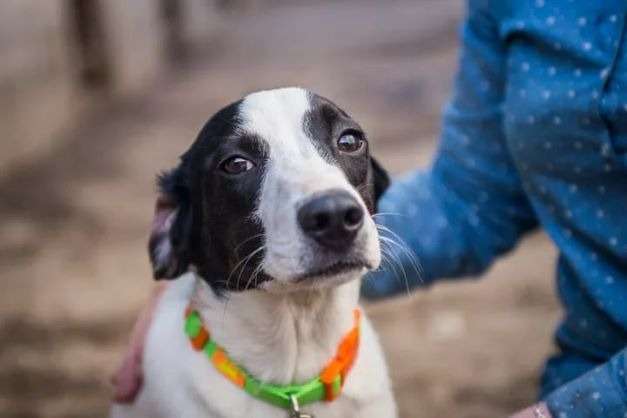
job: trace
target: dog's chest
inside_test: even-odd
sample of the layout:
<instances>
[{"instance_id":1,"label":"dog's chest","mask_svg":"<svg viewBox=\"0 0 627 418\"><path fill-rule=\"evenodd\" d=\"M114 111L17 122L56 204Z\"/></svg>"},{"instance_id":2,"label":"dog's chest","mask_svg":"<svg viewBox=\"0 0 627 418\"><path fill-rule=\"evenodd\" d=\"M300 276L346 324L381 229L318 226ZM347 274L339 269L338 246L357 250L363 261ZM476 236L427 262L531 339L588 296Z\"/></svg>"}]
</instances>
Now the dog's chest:
<instances>
[{"instance_id":1,"label":"dog's chest","mask_svg":"<svg viewBox=\"0 0 627 418\"><path fill-rule=\"evenodd\" d=\"M191 283L185 279L179 279L166 292L155 315L154 321L148 336L144 360L144 387L136 403L128 407L115 407L113 417L214 418L248 417L263 418L288 418L289 411L280 409L253 397L219 373L205 354L193 350L184 334L184 311L193 288ZM362 324L361 341L359 355L349 375L340 397L332 402L317 402L302 406L300 410L317 418L390 417L395 415L385 364L375 334L365 317ZM370 412L373 404L382 407L374 413Z\"/></svg>"}]
</instances>

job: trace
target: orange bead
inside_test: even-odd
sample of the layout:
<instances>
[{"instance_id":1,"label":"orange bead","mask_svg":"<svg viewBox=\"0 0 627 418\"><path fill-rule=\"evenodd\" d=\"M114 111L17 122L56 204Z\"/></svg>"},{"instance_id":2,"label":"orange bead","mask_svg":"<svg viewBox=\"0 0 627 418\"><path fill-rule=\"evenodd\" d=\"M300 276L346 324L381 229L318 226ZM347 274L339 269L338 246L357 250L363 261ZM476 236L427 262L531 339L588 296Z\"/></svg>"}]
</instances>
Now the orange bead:
<instances>
[{"instance_id":1,"label":"orange bead","mask_svg":"<svg viewBox=\"0 0 627 418\"><path fill-rule=\"evenodd\" d=\"M343 358L353 355L356 349L356 345L358 344L358 333L357 329L353 329L343 340L338 348L338 357Z\"/></svg>"},{"instance_id":2,"label":"orange bead","mask_svg":"<svg viewBox=\"0 0 627 418\"><path fill-rule=\"evenodd\" d=\"M322 372L320 375L320 380L325 384L330 384L340 372L342 368L342 363L335 359L333 359Z\"/></svg>"},{"instance_id":3,"label":"orange bead","mask_svg":"<svg viewBox=\"0 0 627 418\"><path fill-rule=\"evenodd\" d=\"M335 398L331 384L325 384L325 401L330 402L334 400Z\"/></svg>"},{"instance_id":4,"label":"orange bead","mask_svg":"<svg viewBox=\"0 0 627 418\"><path fill-rule=\"evenodd\" d=\"M226 353L221 349L217 349L214 353L211 360L216 366L226 361L227 359Z\"/></svg>"},{"instance_id":5,"label":"orange bead","mask_svg":"<svg viewBox=\"0 0 627 418\"><path fill-rule=\"evenodd\" d=\"M230 380L238 386L243 387L245 383L245 379L244 375L240 373L236 367L230 363L222 363L221 370L222 374L226 376Z\"/></svg>"},{"instance_id":6,"label":"orange bead","mask_svg":"<svg viewBox=\"0 0 627 418\"><path fill-rule=\"evenodd\" d=\"M328 402L332 401L338 397L341 393L342 386L340 377L336 376L333 381L327 384L324 384L325 394L325 400Z\"/></svg>"},{"instance_id":7,"label":"orange bead","mask_svg":"<svg viewBox=\"0 0 627 418\"><path fill-rule=\"evenodd\" d=\"M196 337L190 339L192 344L193 348L198 351L202 350L205 345L209 339L209 335L205 328L201 328Z\"/></svg>"}]
</instances>

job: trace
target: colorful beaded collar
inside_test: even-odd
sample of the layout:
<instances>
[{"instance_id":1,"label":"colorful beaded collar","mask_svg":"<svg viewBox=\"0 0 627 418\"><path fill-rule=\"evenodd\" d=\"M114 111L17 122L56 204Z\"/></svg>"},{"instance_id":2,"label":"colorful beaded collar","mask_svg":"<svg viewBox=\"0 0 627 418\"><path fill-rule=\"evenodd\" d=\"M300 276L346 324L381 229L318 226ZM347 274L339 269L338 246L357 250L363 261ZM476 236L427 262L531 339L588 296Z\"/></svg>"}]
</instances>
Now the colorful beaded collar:
<instances>
[{"instance_id":1,"label":"colorful beaded collar","mask_svg":"<svg viewBox=\"0 0 627 418\"><path fill-rule=\"evenodd\" d=\"M334 356L318 376L303 384L277 385L262 382L254 378L230 359L224 349L219 346L212 340L208 331L204 326L198 312L188 308L185 313L185 332L189 338L194 349L205 353L213 364L217 371L252 396L258 399L278 407L289 410L293 413L298 411L298 407L320 401L332 401L340 395L344 383L356 357L359 345L360 323L360 309L354 309L354 326L342 339Z\"/></svg>"}]
</instances>

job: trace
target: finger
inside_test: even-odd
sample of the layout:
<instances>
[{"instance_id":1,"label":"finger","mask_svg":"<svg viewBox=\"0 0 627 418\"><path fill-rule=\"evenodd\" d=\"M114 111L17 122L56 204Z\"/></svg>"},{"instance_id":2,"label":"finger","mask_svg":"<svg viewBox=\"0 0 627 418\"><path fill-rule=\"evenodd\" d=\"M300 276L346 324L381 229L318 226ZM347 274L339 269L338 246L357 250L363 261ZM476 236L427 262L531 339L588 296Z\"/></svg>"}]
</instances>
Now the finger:
<instances>
[{"instance_id":1,"label":"finger","mask_svg":"<svg viewBox=\"0 0 627 418\"><path fill-rule=\"evenodd\" d=\"M114 386L114 391L113 398L115 402L124 403L132 403L141 389L142 381L142 377L141 362L136 355L131 354L124 360L121 366L111 379Z\"/></svg>"},{"instance_id":2,"label":"finger","mask_svg":"<svg viewBox=\"0 0 627 418\"><path fill-rule=\"evenodd\" d=\"M116 382L114 389L113 400L118 403L132 403L136 398L142 386L142 375L136 373L132 374L126 372L119 375L114 378Z\"/></svg>"}]
</instances>

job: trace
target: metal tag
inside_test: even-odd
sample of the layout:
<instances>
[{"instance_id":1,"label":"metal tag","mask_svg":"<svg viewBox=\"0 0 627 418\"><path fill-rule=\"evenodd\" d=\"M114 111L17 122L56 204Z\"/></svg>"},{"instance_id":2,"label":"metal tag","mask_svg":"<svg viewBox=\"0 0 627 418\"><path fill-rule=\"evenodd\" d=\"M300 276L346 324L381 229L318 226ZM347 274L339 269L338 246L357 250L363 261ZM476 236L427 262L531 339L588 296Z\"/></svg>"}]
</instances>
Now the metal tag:
<instances>
[{"instance_id":1,"label":"metal tag","mask_svg":"<svg viewBox=\"0 0 627 418\"><path fill-rule=\"evenodd\" d=\"M288 418L315 418L313 415L302 412L300 410L297 398L294 395L290 395L291 407Z\"/></svg>"}]
</instances>

